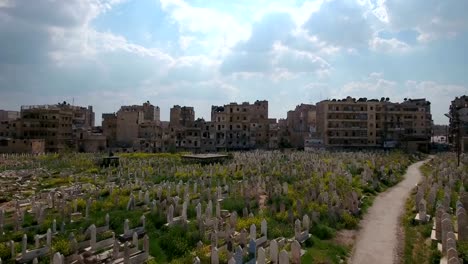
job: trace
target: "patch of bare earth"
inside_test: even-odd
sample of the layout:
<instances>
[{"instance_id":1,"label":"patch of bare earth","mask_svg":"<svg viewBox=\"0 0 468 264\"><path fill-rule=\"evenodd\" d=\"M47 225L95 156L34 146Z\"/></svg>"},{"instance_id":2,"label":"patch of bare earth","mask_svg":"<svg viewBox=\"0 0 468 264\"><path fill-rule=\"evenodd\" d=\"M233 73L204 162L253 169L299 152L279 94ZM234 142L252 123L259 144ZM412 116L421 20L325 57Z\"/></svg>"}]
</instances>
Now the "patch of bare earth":
<instances>
[{"instance_id":1,"label":"patch of bare earth","mask_svg":"<svg viewBox=\"0 0 468 264\"><path fill-rule=\"evenodd\" d=\"M351 248L354 244L358 231L356 230L350 230L344 229L337 232L333 240L334 243L347 247Z\"/></svg>"},{"instance_id":2,"label":"patch of bare earth","mask_svg":"<svg viewBox=\"0 0 468 264\"><path fill-rule=\"evenodd\" d=\"M398 264L402 263L403 256L404 252L405 235L403 223L403 213L404 215L403 211L399 218L399 223L400 223L396 230L397 240L400 241L397 245L394 251L394 264Z\"/></svg>"}]
</instances>

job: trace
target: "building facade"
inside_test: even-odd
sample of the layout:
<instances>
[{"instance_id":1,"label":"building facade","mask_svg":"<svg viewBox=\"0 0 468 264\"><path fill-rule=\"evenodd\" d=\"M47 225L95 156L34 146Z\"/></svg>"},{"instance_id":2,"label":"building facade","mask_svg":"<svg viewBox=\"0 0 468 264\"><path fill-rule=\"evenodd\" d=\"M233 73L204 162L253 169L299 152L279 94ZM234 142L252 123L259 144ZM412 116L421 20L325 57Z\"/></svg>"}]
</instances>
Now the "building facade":
<instances>
[{"instance_id":1,"label":"building facade","mask_svg":"<svg viewBox=\"0 0 468 264\"><path fill-rule=\"evenodd\" d=\"M18 111L0 110L0 122L5 121L11 121L16 120L20 118L20 112Z\"/></svg>"},{"instance_id":2,"label":"building facade","mask_svg":"<svg viewBox=\"0 0 468 264\"><path fill-rule=\"evenodd\" d=\"M122 106L116 113L104 113L102 116L102 130L107 140L107 147L114 149L119 149L135 151L144 151L151 152L162 151L162 145L161 140L162 136L160 116L160 108L151 104L149 100L141 105Z\"/></svg>"},{"instance_id":3,"label":"building facade","mask_svg":"<svg viewBox=\"0 0 468 264\"><path fill-rule=\"evenodd\" d=\"M295 110L288 111L287 116L287 124L288 130L289 140L291 147L298 148L304 148L304 144L306 139L310 138L315 135L316 131L317 120L316 113L316 106L308 104L303 104L296 106Z\"/></svg>"},{"instance_id":4,"label":"building facade","mask_svg":"<svg viewBox=\"0 0 468 264\"><path fill-rule=\"evenodd\" d=\"M216 150L244 150L256 148L268 148L270 138L269 133L270 121L268 117L268 101L257 101L252 104L245 102L241 104L232 103L222 106L212 106L211 119L215 133Z\"/></svg>"},{"instance_id":5,"label":"building facade","mask_svg":"<svg viewBox=\"0 0 468 264\"><path fill-rule=\"evenodd\" d=\"M364 98L357 99L348 97L341 100L325 100L317 104L317 135L322 141L325 146L332 147L359 147L363 148L372 147L377 147L390 148L401 147L413 151L428 151L431 137L432 118L430 108L430 103L424 99L406 100L401 103L392 103L387 97L380 100L368 100Z\"/></svg>"},{"instance_id":6,"label":"building facade","mask_svg":"<svg viewBox=\"0 0 468 264\"><path fill-rule=\"evenodd\" d=\"M40 154L45 153L45 140L41 139L20 139L6 138L0 137L0 153L13 153L18 154L22 153L33 154Z\"/></svg>"},{"instance_id":7,"label":"building facade","mask_svg":"<svg viewBox=\"0 0 468 264\"><path fill-rule=\"evenodd\" d=\"M31 139L45 139L45 152L58 152L67 149L74 149L76 136L75 131L89 129L94 125L94 114L91 107L88 108L70 105L65 102L54 105L41 105L21 106L20 128L16 128L20 138Z\"/></svg>"},{"instance_id":8,"label":"building facade","mask_svg":"<svg viewBox=\"0 0 468 264\"><path fill-rule=\"evenodd\" d=\"M45 152L57 152L66 150L77 151L77 142L79 135L86 131L91 130L94 126L94 114L92 106L84 107L71 105L65 102L52 105L32 105L22 106L19 117L8 121L0 121L0 137L4 137L12 139L10 144L12 148L11 152L15 152L19 148L25 148L19 146L18 143L14 146L12 142L22 142L30 140L27 144L39 145L44 143Z\"/></svg>"},{"instance_id":9,"label":"building facade","mask_svg":"<svg viewBox=\"0 0 468 264\"><path fill-rule=\"evenodd\" d=\"M460 151L467 153L468 151L468 96L464 95L463 96L457 97L452 101L449 110L450 121L449 126L448 132L449 142L454 145L460 147Z\"/></svg>"}]
</instances>

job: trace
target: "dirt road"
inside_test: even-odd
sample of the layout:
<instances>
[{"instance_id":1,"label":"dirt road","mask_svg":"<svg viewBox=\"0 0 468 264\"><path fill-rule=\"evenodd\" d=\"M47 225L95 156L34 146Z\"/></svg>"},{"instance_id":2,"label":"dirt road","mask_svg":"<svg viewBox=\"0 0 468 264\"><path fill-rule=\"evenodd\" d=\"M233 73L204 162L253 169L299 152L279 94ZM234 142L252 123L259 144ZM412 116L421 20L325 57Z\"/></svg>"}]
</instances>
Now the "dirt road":
<instances>
[{"instance_id":1,"label":"dirt road","mask_svg":"<svg viewBox=\"0 0 468 264\"><path fill-rule=\"evenodd\" d=\"M409 166L403 180L397 185L376 197L374 203L360 223L360 229L358 233L355 245L349 263L356 264L392 264L397 263L397 249L398 243L404 243L404 241L399 241L397 235L399 224L399 216L403 213L405 202L411 191L422 178L419 168L425 161L421 161Z\"/></svg>"}]
</instances>

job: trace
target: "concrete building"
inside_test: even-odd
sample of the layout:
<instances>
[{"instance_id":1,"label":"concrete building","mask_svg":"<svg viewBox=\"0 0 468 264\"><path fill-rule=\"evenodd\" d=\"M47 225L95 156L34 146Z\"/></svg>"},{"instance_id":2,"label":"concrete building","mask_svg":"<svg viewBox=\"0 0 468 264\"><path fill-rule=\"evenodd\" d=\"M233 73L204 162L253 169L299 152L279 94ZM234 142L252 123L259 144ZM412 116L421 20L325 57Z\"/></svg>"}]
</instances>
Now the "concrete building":
<instances>
[{"instance_id":1,"label":"concrete building","mask_svg":"<svg viewBox=\"0 0 468 264\"><path fill-rule=\"evenodd\" d=\"M4 110L0 110L0 122L5 121L11 121L16 120L20 118L20 112L18 111L12 111Z\"/></svg>"},{"instance_id":2,"label":"concrete building","mask_svg":"<svg viewBox=\"0 0 468 264\"><path fill-rule=\"evenodd\" d=\"M116 135L116 140L117 146L121 147L125 147L129 148L133 146L138 137L139 125L144 122L144 116L143 112L135 110L132 108L128 109L122 108L117 112Z\"/></svg>"},{"instance_id":3,"label":"concrete building","mask_svg":"<svg viewBox=\"0 0 468 264\"><path fill-rule=\"evenodd\" d=\"M170 123L171 127L177 128L178 127L191 127L194 125L195 117L195 112L193 107L185 106L182 107L178 105L174 105L170 110Z\"/></svg>"},{"instance_id":4,"label":"concrete building","mask_svg":"<svg viewBox=\"0 0 468 264\"><path fill-rule=\"evenodd\" d=\"M162 127L160 122L150 121L145 121L139 125L138 134L138 139L136 147L139 151L146 152L159 152L164 151L162 142L162 138L163 134Z\"/></svg>"},{"instance_id":5,"label":"concrete building","mask_svg":"<svg viewBox=\"0 0 468 264\"><path fill-rule=\"evenodd\" d=\"M111 146L115 146L117 141L117 115L114 113L105 113L103 114L102 115L102 127L103 135L106 137L107 143L106 145L109 147Z\"/></svg>"},{"instance_id":6,"label":"concrete building","mask_svg":"<svg viewBox=\"0 0 468 264\"><path fill-rule=\"evenodd\" d=\"M102 133L90 130L85 130L87 131L81 131L78 136L76 140L76 147L78 152L85 152L89 153L104 152L107 148L106 136Z\"/></svg>"},{"instance_id":7,"label":"concrete building","mask_svg":"<svg viewBox=\"0 0 468 264\"><path fill-rule=\"evenodd\" d=\"M296 106L295 110L288 111L287 116L287 125L289 133L289 138L291 146L295 148L304 148L304 144L306 139L310 138L315 135L316 131L317 120L316 113L316 106L308 104L303 104Z\"/></svg>"},{"instance_id":8,"label":"concrete building","mask_svg":"<svg viewBox=\"0 0 468 264\"><path fill-rule=\"evenodd\" d=\"M0 121L0 137L16 138L20 136L21 123L20 120L13 120L11 121Z\"/></svg>"},{"instance_id":9,"label":"concrete building","mask_svg":"<svg viewBox=\"0 0 468 264\"><path fill-rule=\"evenodd\" d=\"M468 152L468 96L464 95L463 96L457 97L452 101L449 110L449 115L454 118L450 119L448 135L450 143L456 146L459 139L460 151L466 153Z\"/></svg>"},{"instance_id":10,"label":"concrete building","mask_svg":"<svg viewBox=\"0 0 468 264\"><path fill-rule=\"evenodd\" d=\"M12 138L0 137L0 153L15 153L40 154L45 153L45 140L41 139L16 139Z\"/></svg>"},{"instance_id":11,"label":"concrete building","mask_svg":"<svg viewBox=\"0 0 468 264\"><path fill-rule=\"evenodd\" d=\"M92 106L87 107L75 106L63 102L53 105L34 105L22 106L19 118L16 118L16 114L10 114L10 120L0 122L0 137L8 137L13 139L17 142L22 142L18 140L40 139L44 141L46 152L58 152L66 149L75 150L77 141L78 134L84 131L91 130L94 125L94 114Z\"/></svg>"},{"instance_id":12,"label":"concrete building","mask_svg":"<svg viewBox=\"0 0 468 264\"><path fill-rule=\"evenodd\" d=\"M152 105L149 101L147 101L141 105L122 106L117 113L106 113L102 114L102 130L107 139L107 147L114 148L132 149L139 150L142 146L151 145L152 149L156 147L153 141L145 142L141 141L141 135L147 134L147 139L154 139L154 135L157 133L154 128L156 126L160 127L160 107Z\"/></svg>"},{"instance_id":13,"label":"concrete building","mask_svg":"<svg viewBox=\"0 0 468 264\"><path fill-rule=\"evenodd\" d=\"M379 147L390 148L401 147L413 151L428 151L430 146L432 119L430 108L430 103L424 99L408 99L401 103L393 103L387 98L381 98L381 100L368 100L364 98L357 99L349 97L339 100L334 99L322 101L317 104L317 135L326 147L359 147L363 148L372 147Z\"/></svg>"},{"instance_id":14,"label":"concrete building","mask_svg":"<svg viewBox=\"0 0 468 264\"><path fill-rule=\"evenodd\" d=\"M212 106L211 117L211 121L214 126L216 145L216 150L243 150L257 148L268 148L270 138L268 133L270 124L270 120L268 118L268 101L257 101L252 104L245 102L241 104L232 103L222 106Z\"/></svg>"},{"instance_id":15,"label":"concrete building","mask_svg":"<svg viewBox=\"0 0 468 264\"><path fill-rule=\"evenodd\" d=\"M102 115L102 130L107 139L107 146L113 149L122 149L134 151L144 151L153 152L162 150L161 138L162 136L160 116L160 108L151 104L149 100L141 105L122 106L117 113L106 113Z\"/></svg>"},{"instance_id":16,"label":"concrete building","mask_svg":"<svg viewBox=\"0 0 468 264\"><path fill-rule=\"evenodd\" d=\"M65 102L53 105L39 105L21 106L20 128L17 124L17 137L28 139L45 139L45 152L58 152L68 148L75 149L77 131L81 131L91 129L94 125L94 113L91 106L87 108L83 107L70 105Z\"/></svg>"}]
</instances>

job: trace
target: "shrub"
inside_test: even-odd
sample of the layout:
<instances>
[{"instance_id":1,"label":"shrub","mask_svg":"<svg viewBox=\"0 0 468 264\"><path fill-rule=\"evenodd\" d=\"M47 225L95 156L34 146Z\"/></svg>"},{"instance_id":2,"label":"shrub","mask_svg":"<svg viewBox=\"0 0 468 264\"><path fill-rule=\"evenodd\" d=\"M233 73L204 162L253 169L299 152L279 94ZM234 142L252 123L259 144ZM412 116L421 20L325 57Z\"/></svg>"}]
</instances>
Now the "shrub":
<instances>
[{"instance_id":1,"label":"shrub","mask_svg":"<svg viewBox=\"0 0 468 264\"><path fill-rule=\"evenodd\" d=\"M312 231L311 233L315 235L317 237L323 240L330 239L334 236L335 231L331 228L327 226L322 224L319 224L312 227Z\"/></svg>"},{"instance_id":2,"label":"shrub","mask_svg":"<svg viewBox=\"0 0 468 264\"><path fill-rule=\"evenodd\" d=\"M346 228L348 229L352 229L356 228L359 222L358 219L357 219L351 215L347 212L344 212L342 215L342 219Z\"/></svg>"},{"instance_id":3,"label":"shrub","mask_svg":"<svg viewBox=\"0 0 468 264\"><path fill-rule=\"evenodd\" d=\"M66 256L70 255L71 251L71 247L69 242L67 239L62 238L55 240L52 244L52 248L54 252L59 252L64 255Z\"/></svg>"},{"instance_id":4,"label":"shrub","mask_svg":"<svg viewBox=\"0 0 468 264\"><path fill-rule=\"evenodd\" d=\"M222 203L222 208L229 211L230 212L236 211L238 215L242 215L243 208L245 207L245 202L243 199L227 198L228 199L224 199Z\"/></svg>"},{"instance_id":5,"label":"shrub","mask_svg":"<svg viewBox=\"0 0 468 264\"><path fill-rule=\"evenodd\" d=\"M11 256L10 247L5 243L0 243L0 258L3 260L9 259Z\"/></svg>"},{"instance_id":6,"label":"shrub","mask_svg":"<svg viewBox=\"0 0 468 264\"><path fill-rule=\"evenodd\" d=\"M310 238L306 240L304 244L306 248L310 248L314 246L314 244L315 244L313 239L312 238L311 236Z\"/></svg>"},{"instance_id":7,"label":"shrub","mask_svg":"<svg viewBox=\"0 0 468 264\"><path fill-rule=\"evenodd\" d=\"M252 217L242 218L238 219L237 224L237 230L241 230L245 228L247 230L249 230L251 225L253 224L257 226L257 228L259 228L261 224L262 218L261 220L260 216L255 216L257 217Z\"/></svg>"}]
</instances>

